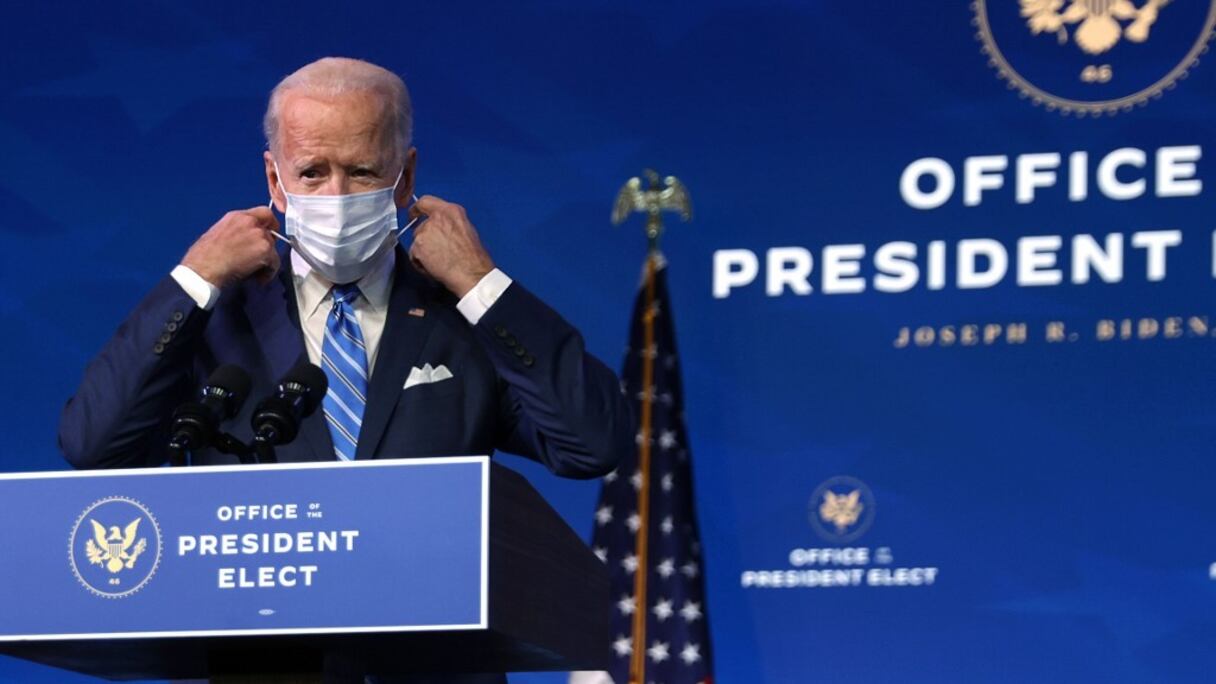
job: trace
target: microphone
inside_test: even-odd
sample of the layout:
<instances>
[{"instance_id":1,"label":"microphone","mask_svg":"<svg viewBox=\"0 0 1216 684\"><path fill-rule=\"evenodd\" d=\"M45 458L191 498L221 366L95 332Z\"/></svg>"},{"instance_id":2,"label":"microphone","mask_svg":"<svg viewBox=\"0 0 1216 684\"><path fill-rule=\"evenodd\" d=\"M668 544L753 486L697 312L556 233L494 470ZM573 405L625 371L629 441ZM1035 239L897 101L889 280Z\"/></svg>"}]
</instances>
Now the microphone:
<instances>
[{"instance_id":1,"label":"microphone","mask_svg":"<svg viewBox=\"0 0 1216 684\"><path fill-rule=\"evenodd\" d=\"M255 410L252 417L255 444L274 446L288 444L296 438L301 421L313 413L320 404L328 389L328 378L322 369L306 360L300 360L281 380L274 394L262 401Z\"/></svg>"},{"instance_id":2,"label":"microphone","mask_svg":"<svg viewBox=\"0 0 1216 684\"><path fill-rule=\"evenodd\" d=\"M200 400L183 404L174 412L169 445L180 463L187 451L196 451L210 445L223 436L218 433L219 424L237 414L246 399L251 387L251 381L247 373L239 367L231 364L224 364L213 371L202 388Z\"/></svg>"}]
</instances>

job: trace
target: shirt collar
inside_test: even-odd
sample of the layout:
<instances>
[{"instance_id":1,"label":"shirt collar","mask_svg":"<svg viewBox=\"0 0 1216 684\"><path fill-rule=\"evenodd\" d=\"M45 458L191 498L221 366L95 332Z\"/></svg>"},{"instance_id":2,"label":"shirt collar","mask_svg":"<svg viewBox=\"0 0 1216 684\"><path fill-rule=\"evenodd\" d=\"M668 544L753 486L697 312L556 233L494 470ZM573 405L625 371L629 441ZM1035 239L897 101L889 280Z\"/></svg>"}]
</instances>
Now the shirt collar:
<instances>
[{"instance_id":1,"label":"shirt collar","mask_svg":"<svg viewBox=\"0 0 1216 684\"><path fill-rule=\"evenodd\" d=\"M333 284L318 273L292 248L291 253L292 276L301 308L307 318L311 318L325 301L332 301L330 294ZM395 266L395 249L390 249L378 258L371 271L356 283L363 297L371 309L378 312L387 310Z\"/></svg>"}]
</instances>

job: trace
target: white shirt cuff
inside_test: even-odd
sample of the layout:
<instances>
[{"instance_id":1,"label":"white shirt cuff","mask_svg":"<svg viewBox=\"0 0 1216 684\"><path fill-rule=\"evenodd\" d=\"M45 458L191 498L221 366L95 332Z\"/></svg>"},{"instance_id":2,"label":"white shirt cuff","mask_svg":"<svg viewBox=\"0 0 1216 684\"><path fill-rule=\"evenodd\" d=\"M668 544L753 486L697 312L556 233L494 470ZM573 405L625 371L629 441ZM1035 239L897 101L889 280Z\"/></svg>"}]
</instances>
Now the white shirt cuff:
<instances>
[{"instance_id":1,"label":"white shirt cuff","mask_svg":"<svg viewBox=\"0 0 1216 684\"><path fill-rule=\"evenodd\" d=\"M484 276L457 304L457 309L472 325L476 325L484 315L498 300L513 281L496 267Z\"/></svg>"},{"instance_id":2,"label":"white shirt cuff","mask_svg":"<svg viewBox=\"0 0 1216 684\"><path fill-rule=\"evenodd\" d=\"M184 265L178 265L171 271L171 275L183 289L196 303L203 310L212 310L220 295L220 290L188 267Z\"/></svg>"}]
</instances>

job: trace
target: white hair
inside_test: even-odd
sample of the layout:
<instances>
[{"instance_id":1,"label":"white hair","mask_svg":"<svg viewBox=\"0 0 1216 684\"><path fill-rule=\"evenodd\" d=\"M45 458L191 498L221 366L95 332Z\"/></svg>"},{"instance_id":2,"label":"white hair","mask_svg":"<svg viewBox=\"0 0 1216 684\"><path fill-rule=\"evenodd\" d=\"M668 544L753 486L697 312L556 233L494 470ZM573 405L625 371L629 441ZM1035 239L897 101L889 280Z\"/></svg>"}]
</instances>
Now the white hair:
<instances>
[{"instance_id":1,"label":"white hair","mask_svg":"<svg viewBox=\"0 0 1216 684\"><path fill-rule=\"evenodd\" d=\"M384 68L362 60L339 57L325 57L302 67L279 82L271 93L263 124L267 145L273 151L277 149L281 101L288 91L297 90L325 97L333 97L350 92L369 92L378 95L384 103L386 119L392 122L395 133L393 144L394 159L399 159L410 145L412 138L412 108L408 90L400 77Z\"/></svg>"}]
</instances>

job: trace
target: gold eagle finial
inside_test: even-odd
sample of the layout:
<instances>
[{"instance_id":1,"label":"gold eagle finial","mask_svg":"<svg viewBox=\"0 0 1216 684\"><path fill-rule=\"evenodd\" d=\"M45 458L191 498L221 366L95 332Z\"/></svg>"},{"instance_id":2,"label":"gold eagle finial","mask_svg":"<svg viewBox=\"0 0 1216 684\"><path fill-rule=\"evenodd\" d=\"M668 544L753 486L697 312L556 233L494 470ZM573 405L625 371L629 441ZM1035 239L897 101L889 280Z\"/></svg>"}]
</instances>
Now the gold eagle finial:
<instances>
[{"instance_id":1,"label":"gold eagle finial","mask_svg":"<svg viewBox=\"0 0 1216 684\"><path fill-rule=\"evenodd\" d=\"M618 193L614 205L611 218L613 224L618 225L625 221L632 212L647 213L646 231L652 247L656 245L657 241L663 230L661 215L663 211L676 211L686 223L692 218L692 209L691 200L685 186L674 176L667 176L661 179L658 173L650 169L646 169L643 174L648 182L648 188L642 189L643 180L639 177L630 178L622 187Z\"/></svg>"}]
</instances>

